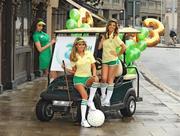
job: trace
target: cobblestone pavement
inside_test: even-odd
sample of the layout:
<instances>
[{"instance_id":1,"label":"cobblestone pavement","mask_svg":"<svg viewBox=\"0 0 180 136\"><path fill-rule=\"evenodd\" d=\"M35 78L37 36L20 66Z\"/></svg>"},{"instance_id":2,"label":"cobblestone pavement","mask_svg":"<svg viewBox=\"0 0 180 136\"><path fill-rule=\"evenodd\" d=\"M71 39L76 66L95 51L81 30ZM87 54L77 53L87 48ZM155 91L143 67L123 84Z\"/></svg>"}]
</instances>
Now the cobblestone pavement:
<instances>
[{"instance_id":1,"label":"cobblestone pavement","mask_svg":"<svg viewBox=\"0 0 180 136\"><path fill-rule=\"evenodd\" d=\"M19 86L16 90L11 90L7 91L0 95L0 136L110 136L173 136L180 136L180 103L178 99L161 90L145 80L141 76L140 85L140 94L143 98L142 102L137 103L137 107L136 112L132 118L122 118L119 112L109 113L103 126L98 128L83 128L79 126L74 125L70 117L61 117L57 115L49 122L41 122L36 119L35 112L35 105L39 99L39 95L42 90L46 87L46 80L42 78L37 79Z\"/></svg>"}]
</instances>

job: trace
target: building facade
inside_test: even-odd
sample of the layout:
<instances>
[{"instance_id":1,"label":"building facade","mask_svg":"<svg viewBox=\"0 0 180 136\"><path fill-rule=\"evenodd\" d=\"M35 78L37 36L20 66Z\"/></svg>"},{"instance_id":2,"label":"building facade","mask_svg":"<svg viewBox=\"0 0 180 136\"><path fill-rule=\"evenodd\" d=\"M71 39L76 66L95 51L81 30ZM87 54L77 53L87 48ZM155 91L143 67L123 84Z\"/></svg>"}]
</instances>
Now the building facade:
<instances>
[{"instance_id":1,"label":"building facade","mask_svg":"<svg viewBox=\"0 0 180 136\"><path fill-rule=\"evenodd\" d=\"M52 38L54 35L54 30L61 29L65 28L66 20L67 20L70 9L75 8L74 4L69 3L65 0L0 0L0 93L5 90L15 88L17 85L26 81L34 79L35 76L40 74L38 64L38 56L39 56L38 52L34 46L33 42L30 39L31 34L30 32L33 21L38 18L42 18L46 22L46 26L45 30ZM96 10L88 5L83 5L90 10Z\"/></svg>"},{"instance_id":2,"label":"building facade","mask_svg":"<svg viewBox=\"0 0 180 136\"><path fill-rule=\"evenodd\" d=\"M0 89L1 93L2 91L7 89L11 89L15 87L19 84L28 80L32 80L34 77L35 66L34 59L37 56L34 56L34 46L32 46L32 42L30 42L30 31L32 22L35 18L40 17L46 20L46 15L47 1L29 0L1 0L0 3L0 58Z\"/></svg>"},{"instance_id":3,"label":"building facade","mask_svg":"<svg viewBox=\"0 0 180 136\"><path fill-rule=\"evenodd\" d=\"M34 47L33 43L30 40L30 31L32 23L36 18L43 18L46 23L46 31L49 35L53 36L53 32L57 29L61 29L65 28L65 24L69 14L69 10L75 7L71 2L69 3L65 0L0 0L0 91L13 88L19 84L28 80L32 80L38 72L38 53ZM122 13L124 9L125 0L103 0L97 1L98 3L89 2L85 0L76 0L76 2L80 4L96 14L99 12L100 16L104 17L107 21L110 18L116 18L122 24L124 23L124 19ZM151 17L161 20L161 17L164 16L165 11L163 9L165 3L160 0L155 0L151 1L147 0L141 0L140 13L139 18L140 22L146 18Z\"/></svg>"},{"instance_id":4,"label":"building facade","mask_svg":"<svg viewBox=\"0 0 180 136\"><path fill-rule=\"evenodd\" d=\"M103 3L98 6L99 12L99 14L105 18L107 20L111 18L114 18L120 21L118 22L121 24L123 24L123 16L124 4L124 0L103 0Z\"/></svg>"},{"instance_id":5,"label":"building facade","mask_svg":"<svg viewBox=\"0 0 180 136\"><path fill-rule=\"evenodd\" d=\"M1 27L0 32L1 41L0 42L0 64L1 62L0 69L0 76L1 92L3 89L9 89L14 87L19 83L24 81L25 80L29 80L33 76L32 71L30 68L32 64L32 48L33 47L29 46L28 39L28 33L30 22L30 18L29 14L31 9L29 5L30 5L30 1L5 0L1 0L0 3L1 7L0 26ZM24 12L20 11L23 10Z\"/></svg>"},{"instance_id":6,"label":"building facade","mask_svg":"<svg viewBox=\"0 0 180 136\"><path fill-rule=\"evenodd\" d=\"M163 0L141 0L140 13L140 18L142 21L147 18L155 18L163 22L164 21L165 11L165 6L166 2Z\"/></svg>"}]
</instances>

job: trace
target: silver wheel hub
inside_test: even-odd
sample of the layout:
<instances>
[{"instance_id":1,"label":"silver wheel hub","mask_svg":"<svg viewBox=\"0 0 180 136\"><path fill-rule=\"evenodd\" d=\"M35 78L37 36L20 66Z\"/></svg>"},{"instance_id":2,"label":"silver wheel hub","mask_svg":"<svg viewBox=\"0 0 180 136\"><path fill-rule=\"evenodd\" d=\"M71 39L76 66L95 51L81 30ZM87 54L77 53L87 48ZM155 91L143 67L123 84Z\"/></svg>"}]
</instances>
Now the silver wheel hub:
<instances>
[{"instance_id":1,"label":"silver wheel hub","mask_svg":"<svg viewBox=\"0 0 180 136\"><path fill-rule=\"evenodd\" d=\"M129 109L131 113L133 113L135 109L135 101L131 100L133 101L130 101Z\"/></svg>"}]
</instances>

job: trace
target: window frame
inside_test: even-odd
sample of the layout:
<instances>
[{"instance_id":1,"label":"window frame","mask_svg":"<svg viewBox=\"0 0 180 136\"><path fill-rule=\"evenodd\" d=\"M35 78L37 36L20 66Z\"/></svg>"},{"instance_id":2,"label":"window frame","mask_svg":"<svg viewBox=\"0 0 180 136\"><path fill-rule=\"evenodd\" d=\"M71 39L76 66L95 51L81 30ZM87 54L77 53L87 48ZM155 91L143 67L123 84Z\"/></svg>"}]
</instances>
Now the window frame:
<instances>
[{"instance_id":1,"label":"window frame","mask_svg":"<svg viewBox=\"0 0 180 136\"><path fill-rule=\"evenodd\" d=\"M15 29L15 45L16 48L22 47L26 46L24 47L30 46L29 43L29 37L30 33L29 32L30 28L31 14L31 2L26 0L18 0L17 4L16 13ZM23 27L18 30L17 28L17 24L16 24L19 17L20 21L20 22L22 26L20 27ZM16 36L19 36L17 35L18 31L20 35L20 40L18 39L19 41L18 42L16 41L17 37ZM25 44L25 37L27 38L27 42ZM23 24L25 23L25 19L27 19L26 23L28 24ZM27 31L27 33L25 36L25 30ZM27 25L27 28L25 29L25 25Z\"/></svg>"}]
</instances>

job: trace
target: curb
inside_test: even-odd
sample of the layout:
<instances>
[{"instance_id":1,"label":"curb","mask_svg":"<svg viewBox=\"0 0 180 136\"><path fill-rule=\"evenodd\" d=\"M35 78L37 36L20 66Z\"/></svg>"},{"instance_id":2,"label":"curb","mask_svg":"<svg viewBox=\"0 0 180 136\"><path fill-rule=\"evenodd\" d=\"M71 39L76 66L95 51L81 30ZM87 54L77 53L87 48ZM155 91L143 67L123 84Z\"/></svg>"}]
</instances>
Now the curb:
<instances>
[{"instance_id":1,"label":"curb","mask_svg":"<svg viewBox=\"0 0 180 136\"><path fill-rule=\"evenodd\" d=\"M174 47L174 45L162 44L158 44L158 45L154 47L159 48L180 48L180 44L176 44Z\"/></svg>"},{"instance_id":2,"label":"curb","mask_svg":"<svg viewBox=\"0 0 180 136\"><path fill-rule=\"evenodd\" d=\"M153 85L160 89L162 91L166 93L171 96L178 101L180 101L180 94L179 92L174 90L165 84L161 81L154 75L140 62L136 62L136 64L139 68L140 73L142 74L145 80L149 82Z\"/></svg>"}]
</instances>

